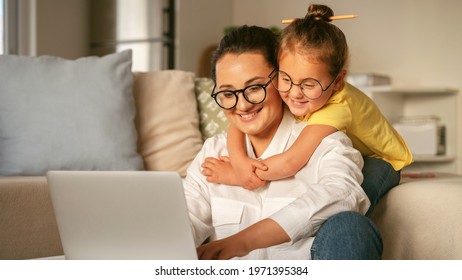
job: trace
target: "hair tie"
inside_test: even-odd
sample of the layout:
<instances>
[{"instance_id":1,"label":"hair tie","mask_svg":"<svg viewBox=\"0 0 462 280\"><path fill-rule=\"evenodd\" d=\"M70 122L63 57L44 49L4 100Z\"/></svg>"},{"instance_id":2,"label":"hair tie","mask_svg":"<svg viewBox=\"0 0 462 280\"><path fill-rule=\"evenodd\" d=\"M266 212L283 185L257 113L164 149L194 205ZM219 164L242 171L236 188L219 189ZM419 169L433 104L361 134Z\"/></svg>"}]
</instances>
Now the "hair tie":
<instances>
[{"instance_id":1,"label":"hair tie","mask_svg":"<svg viewBox=\"0 0 462 280\"><path fill-rule=\"evenodd\" d=\"M328 18L331 20L338 20L349 19L353 19L359 16L357 15L342 15L338 16L332 16ZM282 23L285 24L289 24L293 22L295 20L293 19L289 19L285 20L282 20Z\"/></svg>"}]
</instances>

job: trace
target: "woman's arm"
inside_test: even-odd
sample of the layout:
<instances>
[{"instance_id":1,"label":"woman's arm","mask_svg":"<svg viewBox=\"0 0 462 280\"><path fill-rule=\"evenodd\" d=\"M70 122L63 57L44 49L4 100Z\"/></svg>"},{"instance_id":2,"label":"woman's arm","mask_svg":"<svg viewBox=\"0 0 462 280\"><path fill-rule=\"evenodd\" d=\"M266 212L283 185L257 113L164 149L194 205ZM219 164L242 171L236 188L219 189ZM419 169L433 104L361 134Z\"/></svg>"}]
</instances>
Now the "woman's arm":
<instances>
[{"instance_id":1,"label":"woman's arm","mask_svg":"<svg viewBox=\"0 0 462 280\"><path fill-rule=\"evenodd\" d=\"M290 237L292 242L296 242L303 238L314 236L322 223L330 217L340 212L347 211L355 211L364 214L368 209L370 204L366 194L360 185L363 180L362 170L363 164L362 154L351 146L351 140L343 133L334 133L323 141L316 150L311 159L309 164L302 168L297 174L296 181L300 182L306 186L307 190L299 197L291 203L269 217L275 221L285 230Z\"/></svg>"},{"instance_id":2,"label":"woman's arm","mask_svg":"<svg viewBox=\"0 0 462 280\"><path fill-rule=\"evenodd\" d=\"M211 242L201 246L197 249L198 255L200 259L219 259L223 260L232 258L245 256L255 249L264 248L291 241L289 235L284 231L280 225L271 219L267 218L256 223L238 233L223 239Z\"/></svg>"},{"instance_id":3,"label":"woman's arm","mask_svg":"<svg viewBox=\"0 0 462 280\"><path fill-rule=\"evenodd\" d=\"M310 125L305 127L292 146L288 150L283 153L268 158L262 161L267 167L267 171L258 169L255 170L256 175L262 180L268 181L277 180L293 176L305 165L307 164L317 147L325 137L337 131L335 127L324 125Z\"/></svg>"}]
</instances>

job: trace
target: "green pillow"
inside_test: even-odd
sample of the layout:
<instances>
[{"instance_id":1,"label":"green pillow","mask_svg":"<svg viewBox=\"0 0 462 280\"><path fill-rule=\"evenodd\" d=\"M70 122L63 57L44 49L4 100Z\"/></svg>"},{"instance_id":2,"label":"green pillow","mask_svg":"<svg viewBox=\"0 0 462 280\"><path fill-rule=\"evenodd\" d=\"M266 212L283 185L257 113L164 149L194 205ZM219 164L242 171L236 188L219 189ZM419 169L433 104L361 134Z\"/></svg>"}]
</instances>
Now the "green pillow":
<instances>
[{"instance_id":1,"label":"green pillow","mask_svg":"<svg viewBox=\"0 0 462 280\"><path fill-rule=\"evenodd\" d=\"M228 121L224 114L222 109L216 104L215 100L211 97L211 93L213 89L214 85L212 79L208 78L196 78L195 83L195 90L197 97L200 121L200 127L204 140L210 137L221 133L226 132L228 125Z\"/></svg>"}]
</instances>

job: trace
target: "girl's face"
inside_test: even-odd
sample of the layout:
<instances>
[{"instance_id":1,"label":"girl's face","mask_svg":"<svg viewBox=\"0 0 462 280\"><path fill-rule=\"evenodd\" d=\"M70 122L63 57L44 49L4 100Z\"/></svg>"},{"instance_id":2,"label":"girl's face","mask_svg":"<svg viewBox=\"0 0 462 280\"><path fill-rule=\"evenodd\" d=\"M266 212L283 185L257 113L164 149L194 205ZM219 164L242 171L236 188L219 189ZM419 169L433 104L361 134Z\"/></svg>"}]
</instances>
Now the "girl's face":
<instances>
[{"instance_id":1,"label":"girl's face","mask_svg":"<svg viewBox=\"0 0 462 280\"><path fill-rule=\"evenodd\" d=\"M288 92L280 92L281 97L295 116L304 116L312 113L318 110L324 106L333 93L339 91L343 83L344 71L335 77L332 77L329 73L329 69L327 65L321 62L316 62L315 60L308 59L307 55L296 53L298 52L283 51L279 58L279 70L285 72L290 76L292 83L299 84L306 78L312 78L318 81L324 90L333 82L331 86L318 98L314 99L309 99L302 94L300 86L293 85Z\"/></svg>"},{"instance_id":2,"label":"girl's face","mask_svg":"<svg viewBox=\"0 0 462 280\"><path fill-rule=\"evenodd\" d=\"M278 127L283 114L282 105L283 104L277 90L270 82L266 88L266 98L261 104L254 104L247 102L240 92L238 95L238 103L234 108L227 110L223 110L225 115L229 121L242 132L248 134L251 139L255 137L271 139ZM259 53L250 53L236 54L228 53L218 60L216 64L216 92L224 90L239 90L251 85L268 83L270 79L268 76L274 69L266 61L264 56Z\"/></svg>"}]
</instances>

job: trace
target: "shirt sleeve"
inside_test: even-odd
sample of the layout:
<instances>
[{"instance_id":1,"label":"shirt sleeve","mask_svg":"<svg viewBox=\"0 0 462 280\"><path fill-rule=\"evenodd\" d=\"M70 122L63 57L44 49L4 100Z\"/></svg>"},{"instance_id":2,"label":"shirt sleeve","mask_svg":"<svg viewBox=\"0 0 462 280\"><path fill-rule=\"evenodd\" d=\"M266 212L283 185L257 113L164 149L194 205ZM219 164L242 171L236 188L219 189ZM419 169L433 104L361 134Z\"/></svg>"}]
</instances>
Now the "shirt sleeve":
<instances>
[{"instance_id":1,"label":"shirt sleeve","mask_svg":"<svg viewBox=\"0 0 462 280\"><path fill-rule=\"evenodd\" d=\"M210 195L208 187L211 183L208 183L205 178L201 173L201 165L206 157L213 157L217 158L220 153L224 149L216 148L224 145L220 145L224 140L219 137L213 137L206 140L201 150L197 155L187 170L186 176L183 179L183 186L192 229L196 247L200 246L206 239L212 235L214 231L212 221L211 205L210 200Z\"/></svg>"},{"instance_id":2,"label":"shirt sleeve","mask_svg":"<svg viewBox=\"0 0 462 280\"><path fill-rule=\"evenodd\" d=\"M348 105L344 102L331 102L326 105L321 109L306 117L307 125L319 124L332 126L333 127L340 131L345 131L351 122L351 118L352 118L350 109Z\"/></svg>"},{"instance_id":3,"label":"shirt sleeve","mask_svg":"<svg viewBox=\"0 0 462 280\"><path fill-rule=\"evenodd\" d=\"M351 146L351 141L343 132L337 132L324 139L318 147L308 163L296 176L296 178L305 182L307 191L301 196L293 202L272 215L270 218L277 222L287 233L290 237L292 243L296 242L301 239L314 236L322 223L335 214L345 211L353 211L365 213L371 204L360 185L363 179L362 171L363 161L361 154ZM318 182L310 184L307 180L308 176L314 176L312 182Z\"/></svg>"}]
</instances>

